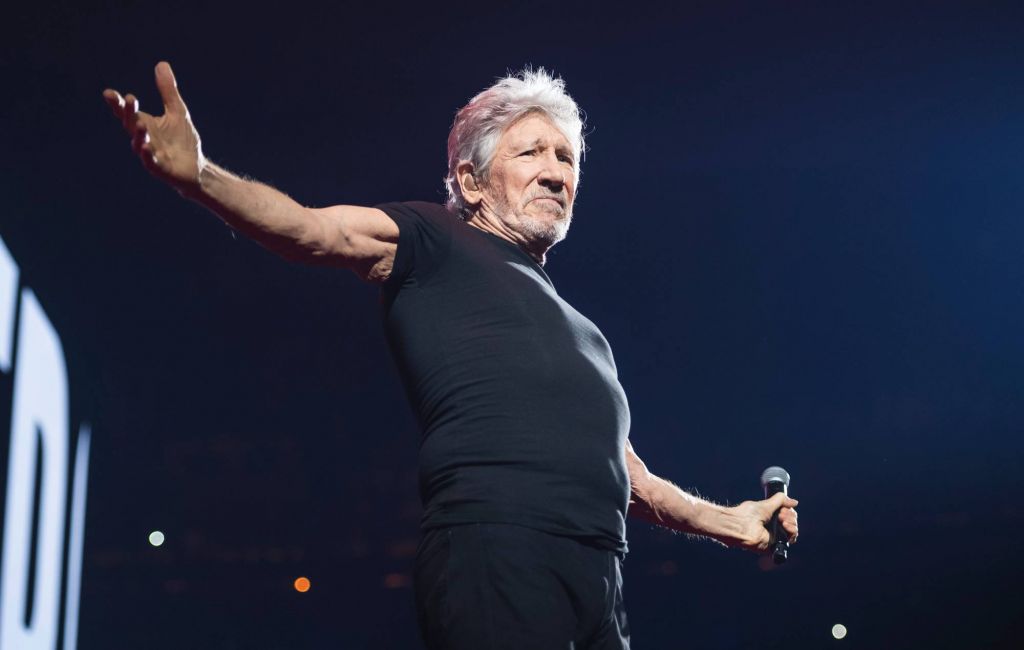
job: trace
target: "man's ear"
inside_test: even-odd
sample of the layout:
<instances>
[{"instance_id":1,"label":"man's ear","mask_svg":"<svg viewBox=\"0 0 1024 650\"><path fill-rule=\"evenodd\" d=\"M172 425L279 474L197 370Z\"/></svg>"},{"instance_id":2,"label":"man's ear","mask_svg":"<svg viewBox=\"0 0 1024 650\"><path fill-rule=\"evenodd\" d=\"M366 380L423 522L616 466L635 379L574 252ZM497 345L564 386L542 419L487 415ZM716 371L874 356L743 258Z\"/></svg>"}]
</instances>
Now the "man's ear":
<instances>
[{"instance_id":1,"label":"man's ear","mask_svg":"<svg viewBox=\"0 0 1024 650\"><path fill-rule=\"evenodd\" d=\"M482 188L478 182L473 164L467 160L459 163L456 169L456 179L459 184L462 195L467 205L477 205L482 199Z\"/></svg>"}]
</instances>

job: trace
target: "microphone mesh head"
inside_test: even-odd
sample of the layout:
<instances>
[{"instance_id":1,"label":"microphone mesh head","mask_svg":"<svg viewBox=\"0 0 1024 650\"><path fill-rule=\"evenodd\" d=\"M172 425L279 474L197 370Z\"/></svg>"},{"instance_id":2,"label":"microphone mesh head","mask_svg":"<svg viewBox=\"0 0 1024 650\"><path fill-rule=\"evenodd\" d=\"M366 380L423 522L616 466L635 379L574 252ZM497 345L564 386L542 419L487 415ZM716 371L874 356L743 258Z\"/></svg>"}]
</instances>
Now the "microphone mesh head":
<instances>
[{"instance_id":1,"label":"microphone mesh head","mask_svg":"<svg viewBox=\"0 0 1024 650\"><path fill-rule=\"evenodd\" d=\"M780 482L788 487L790 480L790 475L783 467L773 466L764 470L761 477L761 485L764 486L772 482Z\"/></svg>"}]
</instances>

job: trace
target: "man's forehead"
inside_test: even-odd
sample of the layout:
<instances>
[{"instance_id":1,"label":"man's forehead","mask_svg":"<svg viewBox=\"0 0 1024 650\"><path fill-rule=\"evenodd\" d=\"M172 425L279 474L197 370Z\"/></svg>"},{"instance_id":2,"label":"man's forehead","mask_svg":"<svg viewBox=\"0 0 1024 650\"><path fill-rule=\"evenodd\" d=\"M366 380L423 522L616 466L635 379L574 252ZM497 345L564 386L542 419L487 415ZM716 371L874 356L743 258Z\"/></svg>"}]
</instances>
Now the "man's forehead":
<instances>
[{"instance_id":1,"label":"man's forehead","mask_svg":"<svg viewBox=\"0 0 1024 650\"><path fill-rule=\"evenodd\" d=\"M517 121L505 131L502 138L508 145L517 147L522 146L536 146L549 145L560 146L571 149L570 143L564 134L547 118L540 115L532 114Z\"/></svg>"}]
</instances>

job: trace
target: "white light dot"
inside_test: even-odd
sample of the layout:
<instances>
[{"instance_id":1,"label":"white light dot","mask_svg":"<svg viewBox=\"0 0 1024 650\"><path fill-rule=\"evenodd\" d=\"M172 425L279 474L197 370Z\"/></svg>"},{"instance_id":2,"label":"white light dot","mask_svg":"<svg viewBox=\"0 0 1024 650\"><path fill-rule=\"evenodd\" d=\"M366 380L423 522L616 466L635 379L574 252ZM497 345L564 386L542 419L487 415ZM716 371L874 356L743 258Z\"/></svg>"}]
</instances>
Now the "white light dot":
<instances>
[{"instance_id":1,"label":"white light dot","mask_svg":"<svg viewBox=\"0 0 1024 650\"><path fill-rule=\"evenodd\" d=\"M832 627L832 634L835 639L843 639L847 634L847 628L841 624L837 624Z\"/></svg>"},{"instance_id":2,"label":"white light dot","mask_svg":"<svg viewBox=\"0 0 1024 650\"><path fill-rule=\"evenodd\" d=\"M157 530L150 533L148 538L149 542L152 546L157 547L161 546L165 542L165 537L162 532Z\"/></svg>"}]
</instances>

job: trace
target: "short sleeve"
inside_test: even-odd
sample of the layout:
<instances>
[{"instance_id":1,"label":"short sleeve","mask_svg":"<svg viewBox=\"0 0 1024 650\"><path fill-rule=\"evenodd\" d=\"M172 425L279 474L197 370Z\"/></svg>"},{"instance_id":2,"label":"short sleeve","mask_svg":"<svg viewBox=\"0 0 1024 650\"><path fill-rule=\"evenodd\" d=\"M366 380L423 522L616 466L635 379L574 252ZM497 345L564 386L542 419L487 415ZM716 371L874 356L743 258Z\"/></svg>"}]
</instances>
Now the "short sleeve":
<instances>
[{"instance_id":1,"label":"short sleeve","mask_svg":"<svg viewBox=\"0 0 1024 650\"><path fill-rule=\"evenodd\" d=\"M441 205L427 202L404 202L400 203L387 203L375 206L389 216L399 227L399 238L392 271L384 285L385 289L392 292L409 285L423 282L440 266L450 249L451 235L458 217Z\"/></svg>"}]
</instances>

